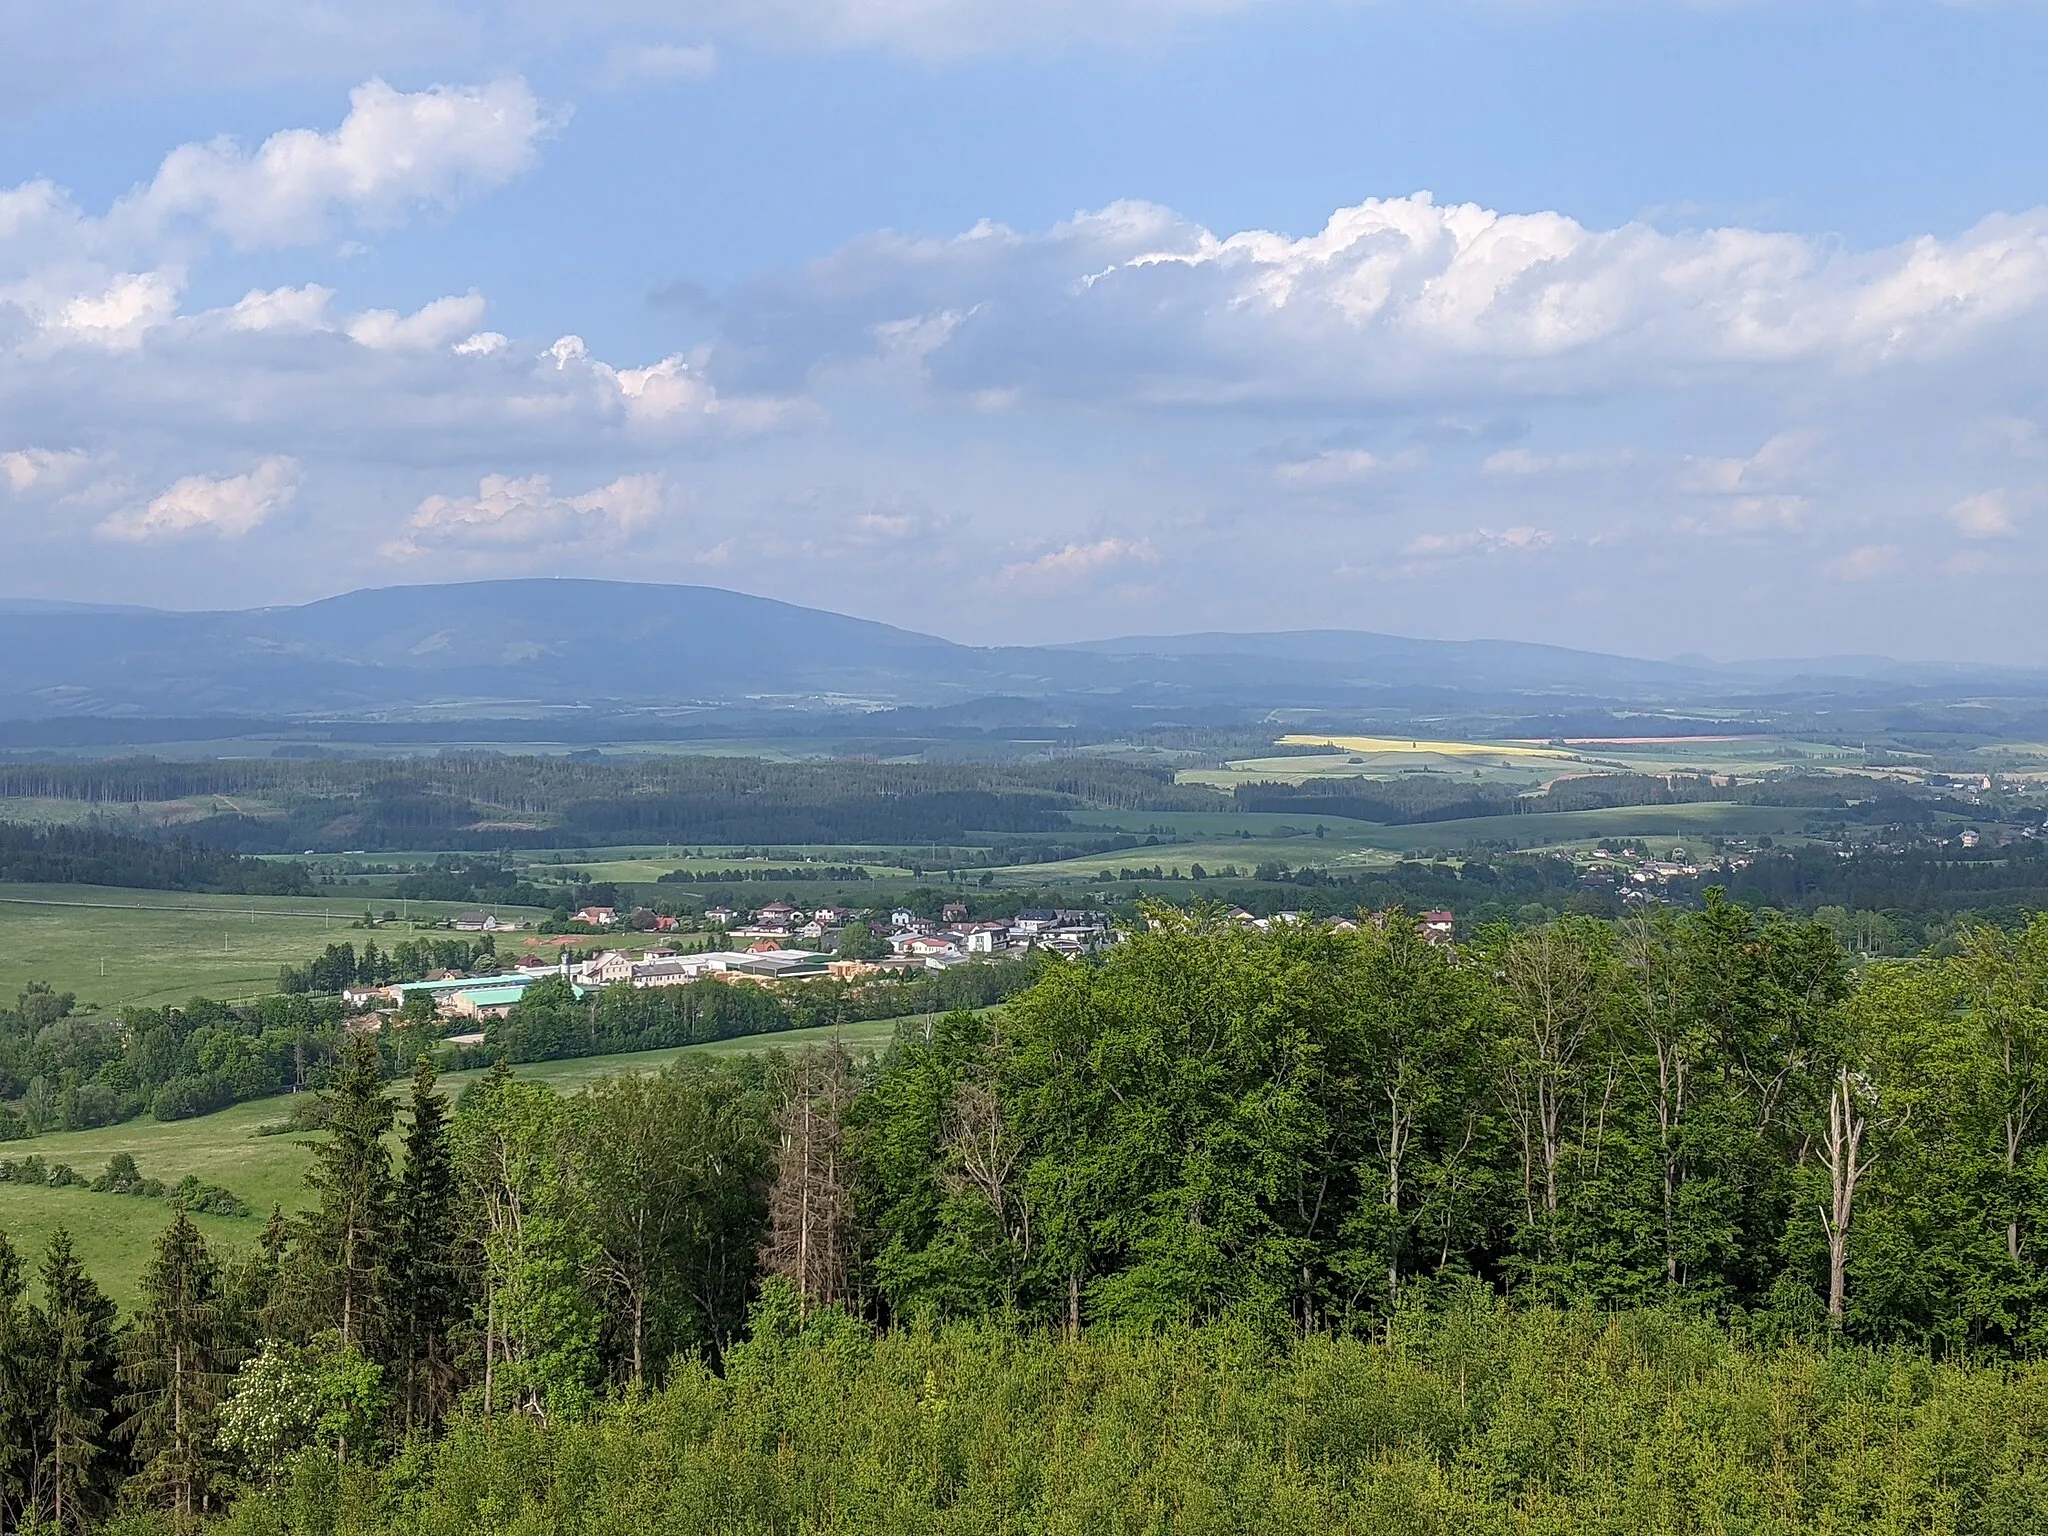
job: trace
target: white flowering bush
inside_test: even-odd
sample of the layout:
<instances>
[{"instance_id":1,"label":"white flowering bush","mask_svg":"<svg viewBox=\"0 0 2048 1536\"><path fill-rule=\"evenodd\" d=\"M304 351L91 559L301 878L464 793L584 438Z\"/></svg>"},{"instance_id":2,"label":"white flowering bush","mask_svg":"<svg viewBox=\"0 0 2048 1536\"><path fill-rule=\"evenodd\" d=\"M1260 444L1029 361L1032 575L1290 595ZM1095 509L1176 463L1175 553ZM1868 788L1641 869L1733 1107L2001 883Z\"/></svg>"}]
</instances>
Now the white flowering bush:
<instances>
[{"instance_id":1,"label":"white flowering bush","mask_svg":"<svg viewBox=\"0 0 2048 1536\"><path fill-rule=\"evenodd\" d=\"M353 1346L344 1346L334 1331L318 1334L308 1348L273 1339L238 1371L232 1390L220 1409L220 1442L256 1480L272 1481L294 1456L314 1446L332 1447L338 1457L362 1458L372 1453L388 1399L381 1367Z\"/></svg>"},{"instance_id":2,"label":"white flowering bush","mask_svg":"<svg viewBox=\"0 0 2048 1536\"><path fill-rule=\"evenodd\" d=\"M273 1339L240 1367L231 1390L219 1409L219 1443L257 1477L267 1479L279 1472L290 1457L310 1444L319 1430L320 1402L316 1369L307 1350L289 1342Z\"/></svg>"}]
</instances>

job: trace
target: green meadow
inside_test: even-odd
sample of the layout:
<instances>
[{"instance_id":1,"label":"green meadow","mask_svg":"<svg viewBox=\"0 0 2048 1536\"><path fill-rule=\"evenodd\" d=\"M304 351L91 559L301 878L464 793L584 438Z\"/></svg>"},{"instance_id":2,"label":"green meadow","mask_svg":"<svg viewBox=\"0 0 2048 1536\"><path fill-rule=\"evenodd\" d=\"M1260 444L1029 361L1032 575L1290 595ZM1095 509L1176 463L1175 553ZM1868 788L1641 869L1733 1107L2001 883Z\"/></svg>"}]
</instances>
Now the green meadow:
<instances>
[{"instance_id":1,"label":"green meadow","mask_svg":"<svg viewBox=\"0 0 2048 1536\"><path fill-rule=\"evenodd\" d=\"M1623 807L1467 819L1397 826L1368 826L1361 840L1370 848L1401 854L1440 848L1454 851L1476 843L1527 850L1542 850L1589 846L1604 838L1700 838L1711 835L1785 838L1799 835L1811 813L1804 809L1715 802L1674 805Z\"/></svg>"},{"instance_id":2,"label":"green meadow","mask_svg":"<svg viewBox=\"0 0 2048 1536\"><path fill-rule=\"evenodd\" d=\"M198 994L230 999L274 991L280 966L309 959L330 943L371 936L348 927L371 904L380 911L390 903L360 893L330 897L244 897L62 885L0 884L0 997L10 997L30 980L40 980L102 1006L174 1003ZM454 903L415 903L408 906L413 915L435 919L461 909ZM411 935L411 929L393 928L375 935L383 948Z\"/></svg>"},{"instance_id":3,"label":"green meadow","mask_svg":"<svg viewBox=\"0 0 2048 1536\"><path fill-rule=\"evenodd\" d=\"M249 1217L194 1216L210 1242L254 1243L273 1204L294 1211L304 1202L303 1178L316 1137L303 1134L258 1135L259 1126L285 1121L292 1100L281 1097L237 1105L204 1117L166 1123L144 1118L97 1130L53 1133L0 1145L0 1159L16 1161L34 1153L50 1164L65 1163L90 1180L117 1151L132 1154L143 1174L172 1185L188 1174L231 1190L252 1209ZM0 1183L0 1227L31 1264L57 1226L67 1227L88 1269L124 1308L131 1302L152 1245L171 1215L165 1202L137 1197ZM603 1077L655 1071L683 1055L723 1057L830 1042L834 1032L828 1028L739 1038L677 1049L519 1065L516 1075L572 1093ZM891 1040L901 1020L849 1024L838 1033L843 1044L860 1055L878 1052ZM450 1073L442 1082L453 1095L479 1073Z\"/></svg>"},{"instance_id":4,"label":"green meadow","mask_svg":"<svg viewBox=\"0 0 2048 1536\"><path fill-rule=\"evenodd\" d=\"M1178 781L1227 791L1239 784L1263 782L1299 783L1314 778L1394 779L1419 774L1532 788L1564 775L1602 773L1755 775L1795 767L1814 769L1862 765L1863 748L1790 736L1732 734L1726 737L1702 737L1575 740L1558 747L1534 742L1458 742L1392 738L1342 738L1351 744L1315 752L1315 738L1288 739L1303 750L1293 754L1233 760L1219 767L1182 769Z\"/></svg>"},{"instance_id":5,"label":"green meadow","mask_svg":"<svg viewBox=\"0 0 2048 1536\"><path fill-rule=\"evenodd\" d=\"M1529 851L1581 849L1611 838L1680 842L1714 835L1784 841L1802 836L1810 812L1801 809L1714 802L1471 818L1391 826L1313 815L1158 813L1149 819L1161 843L1052 863L1016 866L997 872L1001 884L1086 880L1104 871L1157 865L1186 874L1199 862L1210 875L1233 863L1248 876L1257 864L1269 861L1341 871L1386 867L1403 858L1441 851L1453 856L1475 845ZM1146 817L1098 814L1090 822L1100 828L1144 832Z\"/></svg>"}]
</instances>

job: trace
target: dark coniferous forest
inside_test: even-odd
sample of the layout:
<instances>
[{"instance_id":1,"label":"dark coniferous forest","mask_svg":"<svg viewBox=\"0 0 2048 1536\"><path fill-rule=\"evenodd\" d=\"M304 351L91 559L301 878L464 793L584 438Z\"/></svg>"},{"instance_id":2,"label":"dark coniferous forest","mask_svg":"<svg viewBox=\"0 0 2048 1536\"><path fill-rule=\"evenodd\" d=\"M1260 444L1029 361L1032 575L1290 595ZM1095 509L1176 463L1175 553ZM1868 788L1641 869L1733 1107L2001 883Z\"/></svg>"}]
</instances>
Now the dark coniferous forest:
<instances>
[{"instance_id":1,"label":"dark coniferous forest","mask_svg":"<svg viewBox=\"0 0 2048 1536\"><path fill-rule=\"evenodd\" d=\"M91 826L36 827L0 821L0 882L84 884L133 888L284 896L309 891L313 887L304 869L297 864L237 856L183 837L145 838Z\"/></svg>"}]
</instances>

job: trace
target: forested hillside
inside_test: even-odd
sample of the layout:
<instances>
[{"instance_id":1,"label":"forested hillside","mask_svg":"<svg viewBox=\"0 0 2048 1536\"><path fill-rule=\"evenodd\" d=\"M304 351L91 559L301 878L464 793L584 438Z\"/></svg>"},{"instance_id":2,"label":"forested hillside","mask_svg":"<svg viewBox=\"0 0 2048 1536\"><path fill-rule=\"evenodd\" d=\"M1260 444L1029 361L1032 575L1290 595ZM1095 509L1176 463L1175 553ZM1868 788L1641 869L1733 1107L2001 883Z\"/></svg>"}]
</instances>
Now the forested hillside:
<instances>
[{"instance_id":1,"label":"forested hillside","mask_svg":"<svg viewBox=\"0 0 2048 1536\"><path fill-rule=\"evenodd\" d=\"M197 841L247 852L296 852L303 848L432 849L594 845L655 840L707 844L943 841L970 832L1037 832L1066 828L1069 810L1084 807L1130 810L1217 807L1225 802L1209 790L1175 787L1170 775L1103 760L1079 758L1001 766L901 764L841 761L795 763L677 755L608 762L481 756L354 763L257 761L0 765L0 797L39 797L113 808L212 797L211 812L179 829Z\"/></svg>"},{"instance_id":2,"label":"forested hillside","mask_svg":"<svg viewBox=\"0 0 2048 1536\"><path fill-rule=\"evenodd\" d=\"M244 1254L212 1254L185 1223L166 1232L137 1319L121 1326L59 1236L43 1257L0 1255L0 1485L11 1520L234 1508L237 1530L1108 1529L2031 1531L2048 1487L2048 1250L2048 918L2019 934L1972 930L1955 957L1850 968L1829 931L1713 898L1689 915L1487 932L1454 950L1424 942L1408 923L1247 931L1214 915L1161 909L1099 965L1056 965L997 1014L956 1013L909 1028L874 1068L830 1050L679 1068L569 1098L495 1073L448 1107L423 1069L401 1115L375 1038L348 1036L328 1087L310 1211Z\"/></svg>"},{"instance_id":3,"label":"forested hillside","mask_svg":"<svg viewBox=\"0 0 2048 1536\"><path fill-rule=\"evenodd\" d=\"M1961 848L1936 846L1860 851L1846 860L1827 845L1783 850L1752 858L1744 868L1712 874L1678 886L1673 894L1693 900L1709 881L1726 885L1743 902L1795 911L1830 904L1867 912L1903 911L1937 914L2000 911L2009 915L2048 908L2048 845L2030 838L2002 847Z\"/></svg>"},{"instance_id":4,"label":"forested hillside","mask_svg":"<svg viewBox=\"0 0 2048 1536\"><path fill-rule=\"evenodd\" d=\"M0 822L0 882L85 884L235 894L283 895L300 893L312 887L301 865L236 856L185 837L151 839L89 826L33 826Z\"/></svg>"}]
</instances>

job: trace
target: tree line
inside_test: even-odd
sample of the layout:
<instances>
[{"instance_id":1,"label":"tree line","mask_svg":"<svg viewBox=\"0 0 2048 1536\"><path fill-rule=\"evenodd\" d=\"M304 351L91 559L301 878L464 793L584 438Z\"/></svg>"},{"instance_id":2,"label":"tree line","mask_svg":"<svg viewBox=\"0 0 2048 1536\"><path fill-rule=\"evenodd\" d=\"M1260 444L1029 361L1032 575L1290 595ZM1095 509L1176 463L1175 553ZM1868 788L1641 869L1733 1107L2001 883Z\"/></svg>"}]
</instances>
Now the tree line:
<instances>
[{"instance_id":1,"label":"tree line","mask_svg":"<svg viewBox=\"0 0 2048 1536\"><path fill-rule=\"evenodd\" d=\"M578 996L569 982L553 977L535 981L504 1016L486 1022L484 1043L465 1059L486 1062L503 1058L516 1063L662 1049L747 1036L980 1008L1009 999L1034 984L1051 961L1004 959L900 978L845 982L822 978L767 987L708 979L681 985L639 988L619 983Z\"/></svg>"},{"instance_id":2,"label":"tree line","mask_svg":"<svg viewBox=\"0 0 2048 1536\"><path fill-rule=\"evenodd\" d=\"M43 826L0 821L0 881L45 884L78 884L230 894L271 895L305 894L314 888L303 864L236 856L188 837L148 838L88 825Z\"/></svg>"},{"instance_id":3,"label":"tree line","mask_svg":"<svg viewBox=\"0 0 2048 1536\"><path fill-rule=\"evenodd\" d=\"M1853 911L1890 913L1919 933L1964 913L2017 921L2048 904L2048 846L2030 836L1999 847L1922 846L1890 849L1857 849L1844 859L1832 846L1816 845L1758 853L1745 868L1719 871L1692 881L1674 882L1674 895L1695 901L1706 884L1720 884L1744 902L1810 912L1831 904Z\"/></svg>"},{"instance_id":4,"label":"tree line","mask_svg":"<svg viewBox=\"0 0 2048 1536\"><path fill-rule=\"evenodd\" d=\"M146 1113L164 1121L184 1118L319 1082L342 1031L338 998L273 996L234 1006L198 997L179 1007L130 1007L118 1017L75 1013L75 997L32 982L10 1010L0 1010L0 1140L116 1124Z\"/></svg>"},{"instance_id":5,"label":"tree line","mask_svg":"<svg viewBox=\"0 0 2048 1536\"><path fill-rule=\"evenodd\" d=\"M164 1122L211 1113L230 1105L323 1086L342 1045L351 1015L337 995L343 987L419 979L435 968L474 969L496 963L490 935L477 938L420 936L383 951L374 942L333 944L303 967L286 967L278 994L235 1005L197 997L180 1006L126 1008L118 1015L79 1014L75 997L32 982L10 1010L0 1010L0 1141L118 1124L146 1114ZM426 994L413 994L377 1040L387 1077L400 1077L422 1051L459 1067L654 1050L760 1034L983 1007L1010 997L1036 981L1040 962L996 961L904 978L848 982L821 979L766 988L707 980L679 987L635 988L624 983L578 995L553 976L534 983L509 1016L488 1021L483 1047L455 1048L442 1041L448 1026Z\"/></svg>"},{"instance_id":6,"label":"tree line","mask_svg":"<svg viewBox=\"0 0 2048 1536\"><path fill-rule=\"evenodd\" d=\"M350 940L330 944L304 965L281 967L278 991L283 994L336 993L355 985L369 986L420 980L437 970L466 972L497 965L495 937L487 934L478 938L422 936L397 941L388 952L379 948L374 940L366 940L359 952Z\"/></svg>"},{"instance_id":7,"label":"tree line","mask_svg":"<svg viewBox=\"0 0 2048 1536\"><path fill-rule=\"evenodd\" d=\"M479 755L375 761L227 761L212 763L0 763L0 795L48 798L105 806L143 805L201 796L256 796L275 809L257 817L225 805L185 828L187 836L216 847L247 852L295 852L303 848L444 849L581 846L665 840L694 844L910 844L957 840L970 831L1026 833L1066 830L1071 809L1197 809L1224 804L1213 791L1174 785L1171 773L1095 757L1001 764L884 763L843 760L789 763L689 755L649 756L622 763Z\"/></svg>"}]
</instances>

